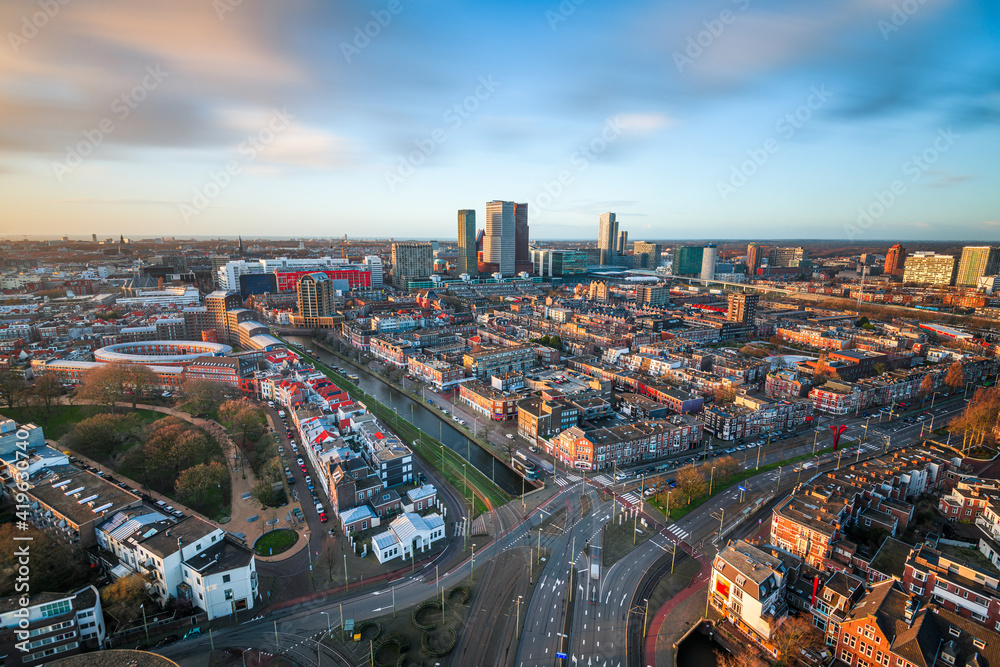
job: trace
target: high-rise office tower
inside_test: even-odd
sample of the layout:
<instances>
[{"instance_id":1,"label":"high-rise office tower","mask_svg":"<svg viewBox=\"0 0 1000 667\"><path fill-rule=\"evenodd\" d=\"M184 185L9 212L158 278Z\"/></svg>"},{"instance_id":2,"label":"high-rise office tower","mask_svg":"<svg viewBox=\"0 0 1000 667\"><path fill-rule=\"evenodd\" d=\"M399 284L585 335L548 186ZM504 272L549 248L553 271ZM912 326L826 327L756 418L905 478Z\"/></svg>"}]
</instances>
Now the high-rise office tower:
<instances>
[{"instance_id":1,"label":"high-rise office tower","mask_svg":"<svg viewBox=\"0 0 1000 667\"><path fill-rule=\"evenodd\" d=\"M608 212L601 214L599 223L598 246L600 253L600 265L608 265L613 263L618 234L618 224L615 213Z\"/></svg>"},{"instance_id":2,"label":"high-rise office tower","mask_svg":"<svg viewBox=\"0 0 1000 667\"><path fill-rule=\"evenodd\" d=\"M628 232L623 230L618 232L616 246L616 256L623 256L627 254L628 236Z\"/></svg>"},{"instance_id":3,"label":"high-rise office tower","mask_svg":"<svg viewBox=\"0 0 1000 667\"><path fill-rule=\"evenodd\" d=\"M634 256L636 257L635 268L654 270L658 265L662 251L662 246L652 242L644 241L634 243Z\"/></svg>"},{"instance_id":4,"label":"high-rise office tower","mask_svg":"<svg viewBox=\"0 0 1000 667\"><path fill-rule=\"evenodd\" d=\"M997 275L1000 262L1000 248L989 246L967 246L963 248L959 263L957 276L955 284L959 286L977 286L979 279L984 276Z\"/></svg>"},{"instance_id":5,"label":"high-rise office tower","mask_svg":"<svg viewBox=\"0 0 1000 667\"><path fill-rule=\"evenodd\" d=\"M941 255L928 251L918 251L907 257L902 281L923 284L948 285L954 285L957 271L958 264L955 257L951 255Z\"/></svg>"},{"instance_id":6,"label":"high-rise office tower","mask_svg":"<svg viewBox=\"0 0 1000 667\"><path fill-rule=\"evenodd\" d=\"M332 282L326 274L318 272L304 275L297 284L297 296L299 315L306 318L332 317L336 312L335 300L336 292Z\"/></svg>"},{"instance_id":7,"label":"high-rise office tower","mask_svg":"<svg viewBox=\"0 0 1000 667\"><path fill-rule=\"evenodd\" d=\"M487 203L486 214L486 227L484 241L484 262L496 265L503 276L513 276L515 272L516 250L516 204L512 202L496 200Z\"/></svg>"},{"instance_id":8,"label":"high-rise office tower","mask_svg":"<svg viewBox=\"0 0 1000 667\"><path fill-rule=\"evenodd\" d=\"M704 247L702 254L702 261L699 275L702 280L714 280L715 276L717 249L716 244L709 244Z\"/></svg>"},{"instance_id":9,"label":"high-rise office tower","mask_svg":"<svg viewBox=\"0 0 1000 667\"><path fill-rule=\"evenodd\" d=\"M729 321L739 322L745 325L753 325L757 306L759 301L759 295L755 294L735 293L729 295L727 317Z\"/></svg>"},{"instance_id":10,"label":"high-rise office tower","mask_svg":"<svg viewBox=\"0 0 1000 667\"><path fill-rule=\"evenodd\" d=\"M469 209L458 210L458 251L457 266L459 275L466 273L472 278L478 278L478 271L476 241L476 221L475 210Z\"/></svg>"},{"instance_id":11,"label":"high-rise office tower","mask_svg":"<svg viewBox=\"0 0 1000 667\"><path fill-rule=\"evenodd\" d=\"M702 264L704 248L700 246L675 246L673 253L673 258L672 271L674 275L687 276L691 276L700 275Z\"/></svg>"},{"instance_id":12,"label":"high-rise office tower","mask_svg":"<svg viewBox=\"0 0 1000 667\"><path fill-rule=\"evenodd\" d=\"M895 244L887 251L884 269L884 274L902 278L904 272L906 253L906 248L899 244Z\"/></svg>"},{"instance_id":13,"label":"high-rise office tower","mask_svg":"<svg viewBox=\"0 0 1000 667\"><path fill-rule=\"evenodd\" d=\"M515 203L515 272L519 273L523 271L532 272L532 267L529 246L528 203Z\"/></svg>"},{"instance_id":14,"label":"high-rise office tower","mask_svg":"<svg viewBox=\"0 0 1000 667\"><path fill-rule=\"evenodd\" d=\"M430 243L406 243L398 242L392 244L391 250L393 281L395 285L405 289L408 281L428 278L433 273L433 251Z\"/></svg>"}]
</instances>

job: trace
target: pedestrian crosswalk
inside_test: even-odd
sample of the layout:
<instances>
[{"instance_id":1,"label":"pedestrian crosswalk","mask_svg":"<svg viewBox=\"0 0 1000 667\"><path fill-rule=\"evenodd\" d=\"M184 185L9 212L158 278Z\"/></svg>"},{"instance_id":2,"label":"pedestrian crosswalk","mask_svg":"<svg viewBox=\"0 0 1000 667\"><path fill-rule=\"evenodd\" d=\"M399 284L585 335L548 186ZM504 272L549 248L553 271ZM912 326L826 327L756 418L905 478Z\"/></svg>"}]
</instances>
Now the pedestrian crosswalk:
<instances>
[{"instance_id":1,"label":"pedestrian crosswalk","mask_svg":"<svg viewBox=\"0 0 1000 667\"><path fill-rule=\"evenodd\" d=\"M630 492L625 494L620 497L624 502L630 505L634 505L640 501L640 496L636 493Z\"/></svg>"},{"instance_id":2,"label":"pedestrian crosswalk","mask_svg":"<svg viewBox=\"0 0 1000 667\"><path fill-rule=\"evenodd\" d=\"M593 478L594 482L604 486L609 486L613 484L613 480L608 476L603 474L599 474Z\"/></svg>"},{"instance_id":3,"label":"pedestrian crosswalk","mask_svg":"<svg viewBox=\"0 0 1000 667\"><path fill-rule=\"evenodd\" d=\"M580 481L581 477L571 474L567 474L566 476L569 481L574 483Z\"/></svg>"},{"instance_id":4,"label":"pedestrian crosswalk","mask_svg":"<svg viewBox=\"0 0 1000 667\"><path fill-rule=\"evenodd\" d=\"M689 532L682 530L677 524L673 524L666 529L675 536L679 540L684 541L690 536Z\"/></svg>"},{"instance_id":5,"label":"pedestrian crosswalk","mask_svg":"<svg viewBox=\"0 0 1000 667\"><path fill-rule=\"evenodd\" d=\"M566 486L571 483L570 482L564 478L560 477L555 477L554 480L556 484L562 487Z\"/></svg>"}]
</instances>

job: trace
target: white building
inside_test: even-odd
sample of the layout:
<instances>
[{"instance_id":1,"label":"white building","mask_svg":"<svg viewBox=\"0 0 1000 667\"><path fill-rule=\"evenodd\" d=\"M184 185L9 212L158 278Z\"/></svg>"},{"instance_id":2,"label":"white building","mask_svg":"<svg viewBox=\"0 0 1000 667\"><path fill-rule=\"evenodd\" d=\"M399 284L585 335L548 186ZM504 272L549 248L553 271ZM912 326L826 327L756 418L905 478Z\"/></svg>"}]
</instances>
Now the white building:
<instances>
[{"instance_id":1,"label":"white building","mask_svg":"<svg viewBox=\"0 0 1000 667\"><path fill-rule=\"evenodd\" d=\"M97 542L101 549L99 555L115 578L136 574L147 576L152 580L146 586L152 598L163 604L170 596L191 600L195 606L205 611L210 619L253 608L257 594L257 577L252 550L230 537L221 529L193 516L177 521L143 506L118 512L97 528Z\"/></svg>"},{"instance_id":2,"label":"white building","mask_svg":"<svg viewBox=\"0 0 1000 667\"><path fill-rule=\"evenodd\" d=\"M0 647L7 648L8 656L0 656L0 661L7 657L13 658L11 663L0 662L0 664L39 664L78 653L84 648L96 649L102 645L107 635L98 590L91 585L71 593L55 593L43 592L31 595L29 604L22 606L21 602L28 599L16 596L0 599ZM27 632L27 637L20 636L17 632Z\"/></svg>"},{"instance_id":3,"label":"white building","mask_svg":"<svg viewBox=\"0 0 1000 667\"><path fill-rule=\"evenodd\" d=\"M398 557L407 559L430 548L433 543L444 537L445 527L444 519L438 514L431 514L425 517L412 513L403 513L391 522L387 531L372 536L372 548L379 562L383 563Z\"/></svg>"},{"instance_id":4,"label":"white building","mask_svg":"<svg viewBox=\"0 0 1000 667\"><path fill-rule=\"evenodd\" d=\"M153 289L135 289L136 297L119 297L116 301L116 305L133 306L141 306L156 305L197 306L200 302L200 294L197 288L192 285L166 286L161 290Z\"/></svg>"}]
</instances>

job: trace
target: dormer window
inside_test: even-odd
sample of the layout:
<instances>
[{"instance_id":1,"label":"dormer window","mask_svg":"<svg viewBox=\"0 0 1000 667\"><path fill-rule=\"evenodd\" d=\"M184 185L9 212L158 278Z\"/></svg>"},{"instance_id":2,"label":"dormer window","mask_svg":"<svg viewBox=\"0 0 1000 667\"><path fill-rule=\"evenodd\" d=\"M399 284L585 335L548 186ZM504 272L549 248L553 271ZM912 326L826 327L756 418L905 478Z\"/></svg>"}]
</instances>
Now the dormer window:
<instances>
[{"instance_id":1,"label":"dormer window","mask_svg":"<svg viewBox=\"0 0 1000 667\"><path fill-rule=\"evenodd\" d=\"M961 633L960 629L954 626L950 626L949 628L949 632L952 636L956 637L960 637Z\"/></svg>"}]
</instances>

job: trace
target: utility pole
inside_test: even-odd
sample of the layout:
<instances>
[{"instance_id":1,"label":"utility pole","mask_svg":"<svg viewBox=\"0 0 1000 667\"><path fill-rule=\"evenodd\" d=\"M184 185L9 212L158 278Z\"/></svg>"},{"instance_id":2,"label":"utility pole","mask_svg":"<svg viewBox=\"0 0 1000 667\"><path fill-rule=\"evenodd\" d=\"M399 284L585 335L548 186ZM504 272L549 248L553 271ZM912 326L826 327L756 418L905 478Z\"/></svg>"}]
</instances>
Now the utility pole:
<instances>
[{"instance_id":1,"label":"utility pole","mask_svg":"<svg viewBox=\"0 0 1000 667\"><path fill-rule=\"evenodd\" d=\"M775 491L777 492L778 488L780 485L782 468L783 467L779 466L778 471L778 475L777 480L776 487Z\"/></svg>"},{"instance_id":2,"label":"utility pole","mask_svg":"<svg viewBox=\"0 0 1000 667\"><path fill-rule=\"evenodd\" d=\"M344 556L344 560L345 582L345 592L349 592L348 572L347 567L347 558L345 553Z\"/></svg>"},{"instance_id":3,"label":"utility pole","mask_svg":"<svg viewBox=\"0 0 1000 667\"><path fill-rule=\"evenodd\" d=\"M522 598L523 597L519 595L517 600L516 623L516 638L519 639L520 633L520 603Z\"/></svg>"}]
</instances>

